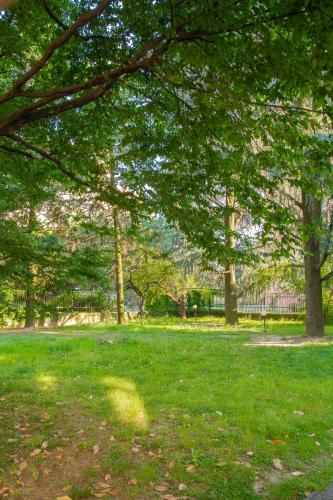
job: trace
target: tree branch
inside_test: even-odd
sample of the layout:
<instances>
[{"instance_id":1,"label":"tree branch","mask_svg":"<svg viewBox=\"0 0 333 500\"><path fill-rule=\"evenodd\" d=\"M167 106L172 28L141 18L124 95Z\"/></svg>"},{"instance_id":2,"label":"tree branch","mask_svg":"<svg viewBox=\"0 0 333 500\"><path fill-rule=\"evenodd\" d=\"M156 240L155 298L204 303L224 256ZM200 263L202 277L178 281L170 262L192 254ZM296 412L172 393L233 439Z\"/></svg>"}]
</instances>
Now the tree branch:
<instances>
[{"instance_id":1,"label":"tree branch","mask_svg":"<svg viewBox=\"0 0 333 500\"><path fill-rule=\"evenodd\" d=\"M62 21L50 8L46 0L42 0L42 4L43 4L45 10L51 19L61 28L65 31L69 28L66 24L62 22ZM83 40L87 41L91 40L98 39L108 40L110 38L103 35L87 35L89 36L82 35L76 32L72 35Z\"/></svg>"}]
</instances>

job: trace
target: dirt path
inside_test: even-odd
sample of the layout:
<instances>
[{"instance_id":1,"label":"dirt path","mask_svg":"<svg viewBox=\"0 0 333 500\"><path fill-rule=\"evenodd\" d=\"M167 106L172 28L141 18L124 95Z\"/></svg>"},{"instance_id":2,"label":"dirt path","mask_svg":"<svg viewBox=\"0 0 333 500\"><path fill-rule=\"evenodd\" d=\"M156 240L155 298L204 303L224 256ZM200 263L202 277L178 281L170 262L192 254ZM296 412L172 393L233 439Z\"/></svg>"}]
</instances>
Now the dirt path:
<instances>
[{"instance_id":1,"label":"dirt path","mask_svg":"<svg viewBox=\"0 0 333 500\"><path fill-rule=\"evenodd\" d=\"M314 338L307 336L303 335L291 336L281 336L272 334L274 335L254 335L250 343L245 344L252 347L262 346L275 347L273 346L284 347L300 347L310 345L327 345L333 343L333 336L326 337L320 338Z\"/></svg>"}]
</instances>

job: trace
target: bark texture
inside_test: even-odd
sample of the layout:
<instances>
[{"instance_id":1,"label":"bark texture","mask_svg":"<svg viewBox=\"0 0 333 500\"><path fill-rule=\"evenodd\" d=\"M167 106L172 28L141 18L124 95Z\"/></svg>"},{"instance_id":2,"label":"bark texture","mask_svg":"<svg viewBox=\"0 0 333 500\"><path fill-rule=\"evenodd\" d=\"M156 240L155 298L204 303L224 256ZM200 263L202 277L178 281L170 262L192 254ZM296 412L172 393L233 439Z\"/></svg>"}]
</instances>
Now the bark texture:
<instances>
[{"instance_id":1,"label":"bark texture","mask_svg":"<svg viewBox=\"0 0 333 500\"><path fill-rule=\"evenodd\" d=\"M181 296L178 301L179 315L179 316L181 319L185 319L186 317L186 296Z\"/></svg>"},{"instance_id":2,"label":"bark texture","mask_svg":"<svg viewBox=\"0 0 333 500\"><path fill-rule=\"evenodd\" d=\"M320 264L321 259L320 248L320 240L318 234L312 229L321 221L322 213L321 201L310 194L302 192L302 201L303 223L307 231L307 234L304 245L305 290L306 310L306 335L316 337L320 337L324 335L324 325L322 301L322 282Z\"/></svg>"},{"instance_id":3,"label":"bark texture","mask_svg":"<svg viewBox=\"0 0 333 500\"><path fill-rule=\"evenodd\" d=\"M125 324L125 316L124 293L124 284L123 273L122 256L121 235L121 231L119 219L119 211L117 207L114 207L113 212L114 224L115 246L115 257L116 279L116 285L117 307L117 320L118 324Z\"/></svg>"},{"instance_id":4,"label":"bark texture","mask_svg":"<svg viewBox=\"0 0 333 500\"><path fill-rule=\"evenodd\" d=\"M235 264L231 262L227 262L225 268L225 316L226 324L233 325L238 324L237 303L236 278L236 271ZM228 209L225 215L225 226L227 230L226 241L226 246L227 250L231 250L235 248L235 240L233 232L235 231L235 215L234 211L235 199L232 193L226 193L226 208Z\"/></svg>"}]
</instances>

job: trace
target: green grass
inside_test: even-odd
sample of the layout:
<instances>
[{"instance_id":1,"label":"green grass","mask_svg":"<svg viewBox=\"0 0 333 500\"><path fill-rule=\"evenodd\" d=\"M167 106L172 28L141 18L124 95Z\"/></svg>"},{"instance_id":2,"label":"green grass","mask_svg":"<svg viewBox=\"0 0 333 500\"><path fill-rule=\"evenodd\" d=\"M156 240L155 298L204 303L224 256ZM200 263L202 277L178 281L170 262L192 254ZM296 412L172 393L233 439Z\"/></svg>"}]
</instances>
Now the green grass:
<instances>
[{"instance_id":1,"label":"green grass","mask_svg":"<svg viewBox=\"0 0 333 500\"><path fill-rule=\"evenodd\" d=\"M253 483L261 477L269 499L286 499L304 498L304 492L324 488L333 477L332 463L333 443L333 345L312 345L294 348L272 347L250 347L246 344L253 334L262 332L262 322L243 319L240 327L233 329L223 327L223 319L200 318L183 322L170 318L133 323L124 327L106 325L57 328L49 331L17 334L0 334L0 422L0 490L3 485L12 486L14 498L25 498L27 486L49 489L52 475L52 498L66 494L75 498L88 498L95 485L107 474L111 475L110 484L124 498L159 498L153 487L166 483L166 493L200 499L255 499L260 497L253 489ZM268 332L283 335L304 333L302 322L268 320ZM29 465L22 474L24 488L16 483L16 472L23 459ZM43 441L48 441L47 452L30 458L31 451L40 447ZM275 471L271 461L281 459L283 471ZM112 344L97 344L98 337L113 340ZM21 430L14 427L25 422L31 425ZM180 494L178 486L186 483L187 489ZM305 473L298 477L290 476L293 471ZM99 453L93 454L94 444L99 444ZM333 334L332 325L326 331ZM132 478L136 484L128 484Z\"/></svg>"}]
</instances>

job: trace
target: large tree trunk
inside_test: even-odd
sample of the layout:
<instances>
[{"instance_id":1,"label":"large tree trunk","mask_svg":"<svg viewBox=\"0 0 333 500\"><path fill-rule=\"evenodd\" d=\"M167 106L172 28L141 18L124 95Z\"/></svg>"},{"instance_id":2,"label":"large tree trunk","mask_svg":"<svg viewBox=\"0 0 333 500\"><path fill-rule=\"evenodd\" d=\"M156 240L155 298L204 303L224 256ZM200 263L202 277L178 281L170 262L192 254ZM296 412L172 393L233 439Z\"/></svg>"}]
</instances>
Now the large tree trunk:
<instances>
[{"instance_id":1,"label":"large tree trunk","mask_svg":"<svg viewBox=\"0 0 333 500\"><path fill-rule=\"evenodd\" d=\"M227 262L225 268L224 293L225 291L225 318L226 324L233 325L238 324L237 303L236 278L236 268L234 263ZM227 230L226 239L226 247L227 251L235 248L235 239L233 233L235 230L235 214L233 210L234 209L235 199L233 195L227 192L226 197L226 208L229 209L225 215L225 226Z\"/></svg>"},{"instance_id":2,"label":"large tree trunk","mask_svg":"<svg viewBox=\"0 0 333 500\"><path fill-rule=\"evenodd\" d=\"M318 235L314 232L312 228L318 226L321 220L321 201L316 199L313 195L302 192L302 202L303 222L308 235L304 245L305 288L306 312L306 335L316 337L320 337L324 335L324 326L322 300L322 286L320 264L321 255L320 254L320 241Z\"/></svg>"},{"instance_id":3,"label":"large tree trunk","mask_svg":"<svg viewBox=\"0 0 333 500\"><path fill-rule=\"evenodd\" d=\"M125 317L124 294L124 287L123 272L122 259L121 236L121 231L119 219L119 212L117 207L114 207L113 210L114 225L115 245L115 257L116 279L117 310L117 321L119 325L125 324Z\"/></svg>"},{"instance_id":4,"label":"large tree trunk","mask_svg":"<svg viewBox=\"0 0 333 500\"><path fill-rule=\"evenodd\" d=\"M179 313L179 317L182 319L186 319L186 296L181 296L179 299L178 303Z\"/></svg>"}]
</instances>

